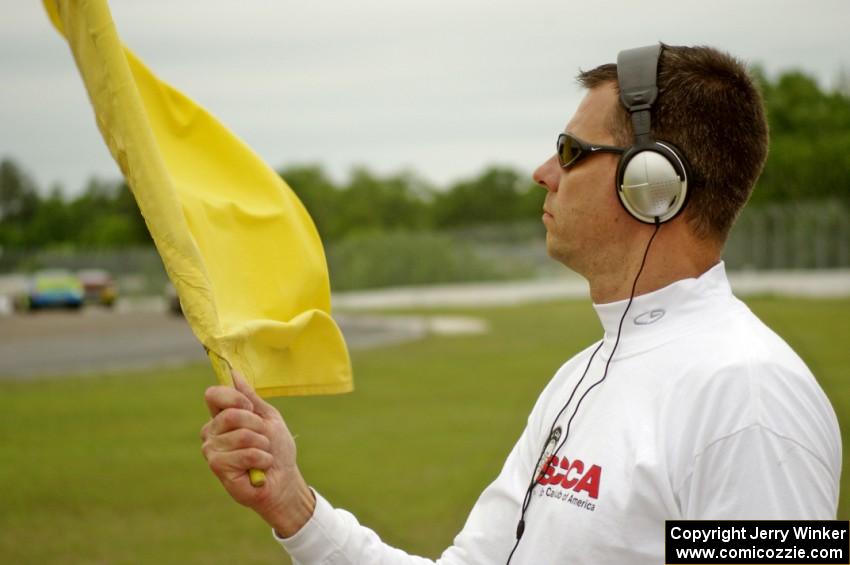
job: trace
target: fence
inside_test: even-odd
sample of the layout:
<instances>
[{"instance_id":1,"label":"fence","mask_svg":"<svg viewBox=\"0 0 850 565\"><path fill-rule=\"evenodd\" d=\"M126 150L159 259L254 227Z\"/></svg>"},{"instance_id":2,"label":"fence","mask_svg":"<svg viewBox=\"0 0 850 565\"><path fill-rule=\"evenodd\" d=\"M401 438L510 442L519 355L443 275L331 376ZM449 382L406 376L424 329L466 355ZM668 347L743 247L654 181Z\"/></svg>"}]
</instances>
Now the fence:
<instances>
[{"instance_id":1,"label":"fence","mask_svg":"<svg viewBox=\"0 0 850 565\"><path fill-rule=\"evenodd\" d=\"M779 270L850 269L850 206L837 200L747 206L730 233L723 256L729 270ZM524 226L490 226L453 232L453 236L470 243L480 255L492 260L520 263L542 276L560 272L561 268L546 256L544 239L545 232L538 223Z\"/></svg>"},{"instance_id":2,"label":"fence","mask_svg":"<svg viewBox=\"0 0 850 565\"><path fill-rule=\"evenodd\" d=\"M823 201L819 202L799 202L780 205L769 205L746 208L732 230L724 255L729 270L749 269L756 270L791 269L830 269L850 267L850 207L838 201Z\"/></svg>"}]
</instances>

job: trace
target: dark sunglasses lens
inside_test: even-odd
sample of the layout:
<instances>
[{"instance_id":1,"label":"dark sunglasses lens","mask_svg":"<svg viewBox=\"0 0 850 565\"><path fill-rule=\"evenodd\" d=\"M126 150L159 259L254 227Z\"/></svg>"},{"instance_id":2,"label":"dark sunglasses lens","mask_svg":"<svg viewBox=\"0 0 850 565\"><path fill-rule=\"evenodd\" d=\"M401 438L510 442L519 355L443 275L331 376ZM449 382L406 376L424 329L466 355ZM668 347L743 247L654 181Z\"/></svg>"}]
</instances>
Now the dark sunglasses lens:
<instances>
[{"instance_id":1,"label":"dark sunglasses lens","mask_svg":"<svg viewBox=\"0 0 850 565\"><path fill-rule=\"evenodd\" d=\"M567 166L577 159L581 151L580 147L574 141L571 137L564 134L559 134L557 142L557 152L561 166Z\"/></svg>"}]
</instances>

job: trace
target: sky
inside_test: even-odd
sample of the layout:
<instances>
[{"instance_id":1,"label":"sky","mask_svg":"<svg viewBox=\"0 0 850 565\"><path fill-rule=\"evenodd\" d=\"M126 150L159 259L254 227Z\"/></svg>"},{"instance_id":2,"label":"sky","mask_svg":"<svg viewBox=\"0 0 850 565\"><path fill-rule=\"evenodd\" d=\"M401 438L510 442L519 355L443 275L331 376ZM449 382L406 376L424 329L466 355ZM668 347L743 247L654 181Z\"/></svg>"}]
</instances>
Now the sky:
<instances>
[{"instance_id":1,"label":"sky","mask_svg":"<svg viewBox=\"0 0 850 565\"><path fill-rule=\"evenodd\" d=\"M823 87L833 87L840 72L850 73L850 46L846 26L850 19L850 1L718 0L707 2L660 0L557 1L545 0L376 0L308 2L285 0L111 0L110 7L121 39L162 78L207 108L275 168L294 163L321 163L336 181L344 180L353 166L363 165L383 175L408 169L439 186L476 175L488 164L507 165L528 173L553 152L555 140L583 95L574 78L576 71L615 61L619 50L653 43L713 45L764 68L771 77L784 70L800 69L817 78ZM43 190L58 185L68 194L80 192L89 178L117 179L120 174L98 133L88 99L66 44L50 25L39 0L0 0L0 157L15 158Z\"/></svg>"}]
</instances>

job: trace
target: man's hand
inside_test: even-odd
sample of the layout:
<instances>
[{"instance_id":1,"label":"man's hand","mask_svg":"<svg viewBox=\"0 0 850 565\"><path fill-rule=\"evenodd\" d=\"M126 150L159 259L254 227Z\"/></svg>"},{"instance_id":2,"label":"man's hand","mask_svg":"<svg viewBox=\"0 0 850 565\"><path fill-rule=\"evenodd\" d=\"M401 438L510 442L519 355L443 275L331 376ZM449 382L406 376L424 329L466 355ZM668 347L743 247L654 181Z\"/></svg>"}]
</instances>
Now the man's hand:
<instances>
[{"instance_id":1,"label":"man's hand","mask_svg":"<svg viewBox=\"0 0 850 565\"><path fill-rule=\"evenodd\" d=\"M234 500L253 509L283 537L291 537L309 520L315 507L315 498L307 486L296 464L296 447L292 436L277 409L260 398L238 373L233 372L234 387L216 386L207 389L205 399L212 418L201 430L202 451L211 469ZM255 487L249 482L249 469L259 469L265 471L266 483L261 487Z\"/></svg>"}]
</instances>

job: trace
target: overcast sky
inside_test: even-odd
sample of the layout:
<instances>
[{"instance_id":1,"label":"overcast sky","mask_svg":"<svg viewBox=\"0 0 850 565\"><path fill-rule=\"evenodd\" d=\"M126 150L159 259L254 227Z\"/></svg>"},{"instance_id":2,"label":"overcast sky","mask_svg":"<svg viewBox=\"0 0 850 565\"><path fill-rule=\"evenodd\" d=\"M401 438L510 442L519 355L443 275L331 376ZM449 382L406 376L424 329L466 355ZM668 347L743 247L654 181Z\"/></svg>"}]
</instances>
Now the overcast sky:
<instances>
[{"instance_id":1,"label":"overcast sky","mask_svg":"<svg viewBox=\"0 0 850 565\"><path fill-rule=\"evenodd\" d=\"M582 96L573 78L577 70L615 61L618 50L660 41L675 44L707 44L721 47L752 63L761 63L771 75L796 67L816 76L825 88L834 85L841 68L850 71L850 1L721 0L694 2L679 0L638 1L514 0L374 0L309 2L282 0L111 0L112 13L121 37L159 76L206 107L276 168L291 162L321 162L339 181L357 163L383 173L410 167L438 185L477 174L487 163L507 164L528 172L552 151L556 132L563 127ZM43 188L58 182L70 193L77 192L91 175L115 179L120 175L98 133L90 106L67 46L50 25L39 0L0 0L0 156L16 158Z\"/></svg>"}]
</instances>

